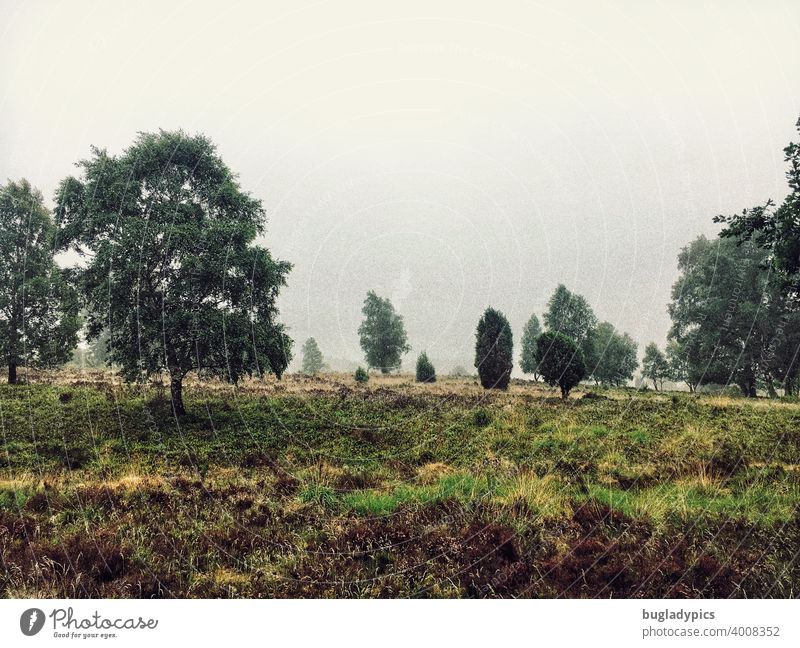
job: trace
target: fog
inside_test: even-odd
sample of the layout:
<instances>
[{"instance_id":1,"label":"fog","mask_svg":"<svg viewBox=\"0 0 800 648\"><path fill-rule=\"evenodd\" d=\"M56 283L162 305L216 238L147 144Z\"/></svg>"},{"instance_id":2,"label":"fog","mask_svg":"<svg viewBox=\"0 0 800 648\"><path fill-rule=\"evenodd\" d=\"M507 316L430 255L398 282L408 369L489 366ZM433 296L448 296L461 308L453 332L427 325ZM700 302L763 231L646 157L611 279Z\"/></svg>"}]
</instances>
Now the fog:
<instances>
[{"instance_id":1,"label":"fog","mask_svg":"<svg viewBox=\"0 0 800 648\"><path fill-rule=\"evenodd\" d=\"M4 2L0 11L0 180L28 177L51 200L57 183L96 145L119 153L141 131L180 128L209 135L246 190L263 200L270 221L262 243L295 266L280 299L281 314L299 348L306 336L315 336L325 356L360 361L357 332L362 301L369 288L390 298L404 317L412 348L406 366L424 349L443 371L457 363L471 369L475 324L486 305L505 311L513 326L517 356L522 327L532 312L540 313L558 282L586 296L599 317L632 334L642 347L652 339L662 345L670 323L666 312L679 249L700 233L715 235L714 216L785 197L783 148L794 136L800 105L800 2L562 2L546 5L528 2L311 2L222 3Z\"/></svg>"}]
</instances>

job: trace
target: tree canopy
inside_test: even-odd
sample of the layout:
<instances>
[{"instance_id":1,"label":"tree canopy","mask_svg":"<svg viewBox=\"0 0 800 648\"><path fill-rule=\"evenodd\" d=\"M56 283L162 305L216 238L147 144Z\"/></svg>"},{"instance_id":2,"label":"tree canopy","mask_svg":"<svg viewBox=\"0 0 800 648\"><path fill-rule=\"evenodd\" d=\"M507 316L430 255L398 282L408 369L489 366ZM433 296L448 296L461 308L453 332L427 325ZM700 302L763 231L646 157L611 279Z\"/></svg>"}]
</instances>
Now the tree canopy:
<instances>
[{"instance_id":1,"label":"tree canopy","mask_svg":"<svg viewBox=\"0 0 800 648\"><path fill-rule=\"evenodd\" d=\"M664 381L671 379L672 375L670 364L664 354L653 341L646 346L642 363L642 376L646 379L651 380L656 391L662 390Z\"/></svg>"},{"instance_id":2,"label":"tree canopy","mask_svg":"<svg viewBox=\"0 0 800 648\"><path fill-rule=\"evenodd\" d=\"M422 352L417 359L416 370L416 382L431 383L436 382L436 375L434 366L430 361L426 353Z\"/></svg>"},{"instance_id":3,"label":"tree canopy","mask_svg":"<svg viewBox=\"0 0 800 648\"><path fill-rule=\"evenodd\" d=\"M255 238L264 232L265 214L260 201L245 193L206 136L164 131L142 134L118 157L96 147L89 158L78 163L82 177L68 177L58 186L57 199L63 246L75 249L87 262L79 278L88 313L88 335L91 339L107 329L109 356L127 379L137 379L164 370L170 375L172 400L176 414L183 414L182 381L187 372L197 371L235 382L246 374L283 373L291 357L291 340L277 319L276 300L292 265L273 259L268 249L254 245Z\"/></svg>"},{"instance_id":4,"label":"tree canopy","mask_svg":"<svg viewBox=\"0 0 800 648\"><path fill-rule=\"evenodd\" d=\"M779 284L772 281L774 274L770 269L767 251L748 240L738 244L730 238L711 240L701 236L681 251L678 266L681 274L673 287L669 312L673 323L668 337L678 344L685 363L683 370L687 380L694 384L706 383L737 384L745 396L755 396L758 386L774 392L773 381L778 381L791 392L794 388L793 381L797 373L797 310L790 295Z\"/></svg>"},{"instance_id":5,"label":"tree canopy","mask_svg":"<svg viewBox=\"0 0 800 648\"><path fill-rule=\"evenodd\" d=\"M302 369L303 373L312 375L318 373L323 369L324 363L323 356L315 339L311 337L307 339L302 348L302 353L303 357L302 364Z\"/></svg>"},{"instance_id":6,"label":"tree canopy","mask_svg":"<svg viewBox=\"0 0 800 648\"><path fill-rule=\"evenodd\" d=\"M591 307L583 296L571 292L563 284L559 284L548 302L546 310L543 317L546 330L550 332L561 333L575 342L581 349L590 371L594 364L590 364L593 354L593 344L591 338L597 323L597 319Z\"/></svg>"},{"instance_id":7,"label":"tree canopy","mask_svg":"<svg viewBox=\"0 0 800 648\"><path fill-rule=\"evenodd\" d=\"M728 237L740 242L751 241L769 252L768 261L771 265L785 280L796 299L800 294L800 143L790 143L783 149L785 161L789 164L786 176L790 191L781 205L776 208L771 200L763 205L744 210L738 214L730 216L718 215L714 221L727 224L721 233L721 237ZM800 119L797 120L796 129L800 135Z\"/></svg>"},{"instance_id":8,"label":"tree canopy","mask_svg":"<svg viewBox=\"0 0 800 648\"><path fill-rule=\"evenodd\" d=\"M601 384L615 386L623 385L633 378L635 370L638 366L637 353L637 343L626 333L620 333L609 322L601 322L595 329L592 336L594 366L592 370L592 377Z\"/></svg>"},{"instance_id":9,"label":"tree canopy","mask_svg":"<svg viewBox=\"0 0 800 648\"><path fill-rule=\"evenodd\" d=\"M547 384L560 387L562 399L567 398L572 388L578 385L587 374L583 353L579 346L570 338L560 333L550 331L542 334L537 341L537 356L539 370Z\"/></svg>"},{"instance_id":10,"label":"tree canopy","mask_svg":"<svg viewBox=\"0 0 800 648\"><path fill-rule=\"evenodd\" d=\"M477 326L475 356L474 366L477 368L481 384L485 389L506 389L510 380L511 373L513 366L513 339L510 326L505 316L500 312L490 307L486 309Z\"/></svg>"},{"instance_id":11,"label":"tree canopy","mask_svg":"<svg viewBox=\"0 0 800 648\"><path fill-rule=\"evenodd\" d=\"M373 291L369 291L362 307L362 312L364 319L358 330L361 348L364 352L369 368L375 368L386 374L400 367L403 355L412 349L407 343L407 336L401 315L397 314L389 299L380 297Z\"/></svg>"},{"instance_id":12,"label":"tree canopy","mask_svg":"<svg viewBox=\"0 0 800 648\"><path fill-rule=\"evenodd\" d=\"M46 208L41 194L25 179L0 186L0 277L0 355L8 369L8 383L17 383L17 367L29 365L43 367L60 364L69 360L76 343L80 322L78 299L67 272L60 269L54 261L57 231L49 212Z\"/></svg>"},{"instance_id":13,"label":"tree canopy","mask_svg":"<svg viewBox=\"0 0 800 648\"><path fill-rule=\"evenodd\" d=\"M533 375L535 380L538 380L538 363L536 358L537 350L537 341L542 332L538 317L533 313L524 328L521 343L521 348L520 367L524 373Z\"/></svg>"}]
</instances>

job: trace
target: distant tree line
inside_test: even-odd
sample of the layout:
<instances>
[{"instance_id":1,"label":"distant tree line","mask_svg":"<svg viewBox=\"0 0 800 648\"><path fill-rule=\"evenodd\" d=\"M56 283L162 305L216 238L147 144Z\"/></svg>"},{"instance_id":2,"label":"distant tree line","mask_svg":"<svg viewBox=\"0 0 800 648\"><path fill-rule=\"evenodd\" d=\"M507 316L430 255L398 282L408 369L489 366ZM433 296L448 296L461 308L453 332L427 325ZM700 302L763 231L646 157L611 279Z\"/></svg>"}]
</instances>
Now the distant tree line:
<instances>
[{"instance_id":1,"label":"distant tree line","mask_svg":"<svg viewBox=\"0 0 800 648\"><path fill-rule=\"evenodd\" d=\"M537 315L533 314L525 327L522 340L521 367L524 372L560 388L562 396L566 398L573 387L583 380L590 378L603 385L621 385L631 380L638 365L636 344L629 335L620 333L608 322L598 322L586 299L559 285L550 300L544 316L545 327L542 331ZM410 350L402 316L397 313L389 300L369 291L362 309L364 319L359 329L360 342L369 368L379 370L385 374L400 367L402 356ZM510 324L503 313L491 307L484 312L477 325L474 363L482 386L487 389L506 389L510 381L513 365L513 337ZM435 382L436 370L424 351L417 357L416 378L418 382ZM459 367L458 375L467 373Z\"/></svg>"},{"instance_id":2,"label":"distant tree line","mask_svg":"<svg viewBox=\"0 0 800 648\"><path fill-rule=\"evenodd\" d=\"M190 371L236 383L242 376L283 375L292 357L292 340L278 319L277 298L292 267L254 242L265 230L265 213L261 202L243 190L208 138L176 131L143 133L118 157L96 147L57 188L53 214L45 207L42 195L26 179L0 186L0 352L8 369L8 383L18 382L18 367L54 367L69 361L82 327L88 347L84 361L114 365L125 379L138 382L154 374L168 374L174 414L185 413L181 384ZM778 207L771 202L714 220L725 225L717 239L696 238L678 256L679 277L672 289L668 310L672 323L663 352L653 341L644 348L642 379L658 390L668 382L684 382L692 392L705 384L737 385L745 396L800 393L800 144L791 143L784 149L790 193ZM532 313L521 334L520 368L524 373L559 388L564 399L581 380L616 387L631 381L638 366L636 342L609 322L599 321L586 299L559 284L540 319ZM387 374L400 368L403 356L411 350L402 318L389 300L369 291L363 304L359 338L368 368ZM507 389L513 368L513 334L504 313L487 307L476 327L474 365L484 389ZM316 340L310 337L303 346L302 371L312 375L327 368ZM417 357L416 379L424 383L436 381L436 370L425 351ZM72 268L59 268L54 256L69 249L82 259ZM370 374L360 367L355 379L366 383Z\"/></svg>"}]
</instances>

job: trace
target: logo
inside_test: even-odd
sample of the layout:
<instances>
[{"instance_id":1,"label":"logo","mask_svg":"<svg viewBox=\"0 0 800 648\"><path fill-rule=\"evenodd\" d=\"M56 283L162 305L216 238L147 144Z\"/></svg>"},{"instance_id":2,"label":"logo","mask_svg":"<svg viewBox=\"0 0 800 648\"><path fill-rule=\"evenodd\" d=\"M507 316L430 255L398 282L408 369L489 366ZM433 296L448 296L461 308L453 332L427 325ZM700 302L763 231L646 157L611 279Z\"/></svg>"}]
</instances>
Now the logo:
<instances>
[{"instance_id":1,"label":"logo","mask_svg":"<svg viewBox=\"0 0 800 648\"><path fill-rule=\"evenodd\" d=\"M45 614L41 609L35 608L30 608L22 613L20 620L20 628L23 634L27 636L31 636L35 635L43 628L45 620Z\"/></svg>"}]
</instances>

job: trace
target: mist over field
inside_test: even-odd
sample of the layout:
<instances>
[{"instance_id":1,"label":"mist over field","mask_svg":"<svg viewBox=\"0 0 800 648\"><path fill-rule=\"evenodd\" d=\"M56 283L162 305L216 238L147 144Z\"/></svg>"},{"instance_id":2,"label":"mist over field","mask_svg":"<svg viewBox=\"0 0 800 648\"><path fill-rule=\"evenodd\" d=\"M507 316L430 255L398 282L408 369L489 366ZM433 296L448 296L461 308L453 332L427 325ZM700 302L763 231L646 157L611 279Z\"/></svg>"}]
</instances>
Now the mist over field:
<instances>
[{"instance_id":1,"label":"mist over field","mask_svg":"<svg viewBox=\"0 0 800 648\"><path fill-rule=\"evenodd\" d=\"M800 596L800 6L798 2L403 2L12 2L0 8L0 599L321 598L709 599L707 637L791 637L791 626L770 607L761 623L748 611L726 620L719 599L792 599ZM619 648L643 620L642 636L700 636L687 615L672 629L660 603L619 622L604 613L591 644L606 630ZM352 645L404 629L393 618L374 633L360 616L357 625L333 623ZM307 615L254 615L238 624L264 636L263 617L289 625L292 641L308 630ZM231 643L233 620L207 614L192 628L208 642L214 628ZM40 631L46 601L21 613L20 630L29 637ZM541 615L563 638L580 625L567 612ZM481 615L493 645L504 645L509 623ZM452 623L436 621L444 635L404 644L459 644Z\"/></svg>"},{"instance_id":2,"label":"mist over field","mask_svg":"<svg viewBox=\"0 0 800 648\"><path fill-rule=\"evenodd\" d=\"M263 201L269 217L263 244L294 267L280 296L281 318L297 343L313 335L327 358L346 367L362 360L357 333L365 293L371 289L389 298L404 319L412 352L403 359L407 370L423 349L443 372L457 364L472 369L475 322L488 304L508 315L517 344L530 312L541 312L558 282L585 296L600 318L631 334L641 350L650 339L663 343L670 323L666 310L679 250L698 234L717 235L713 215L733 213L787 194L782 148L792 138L800 91L797 81L800 6L793 2L674 3L662 4L571 2L545 7L528 3L316 2L142 4L4 2L0 7L0 180L28 177L50 203L57 184L95 145L119 154L140 131L181 129L210 137L245 189Z\"/></svg>"}]
</instances>

